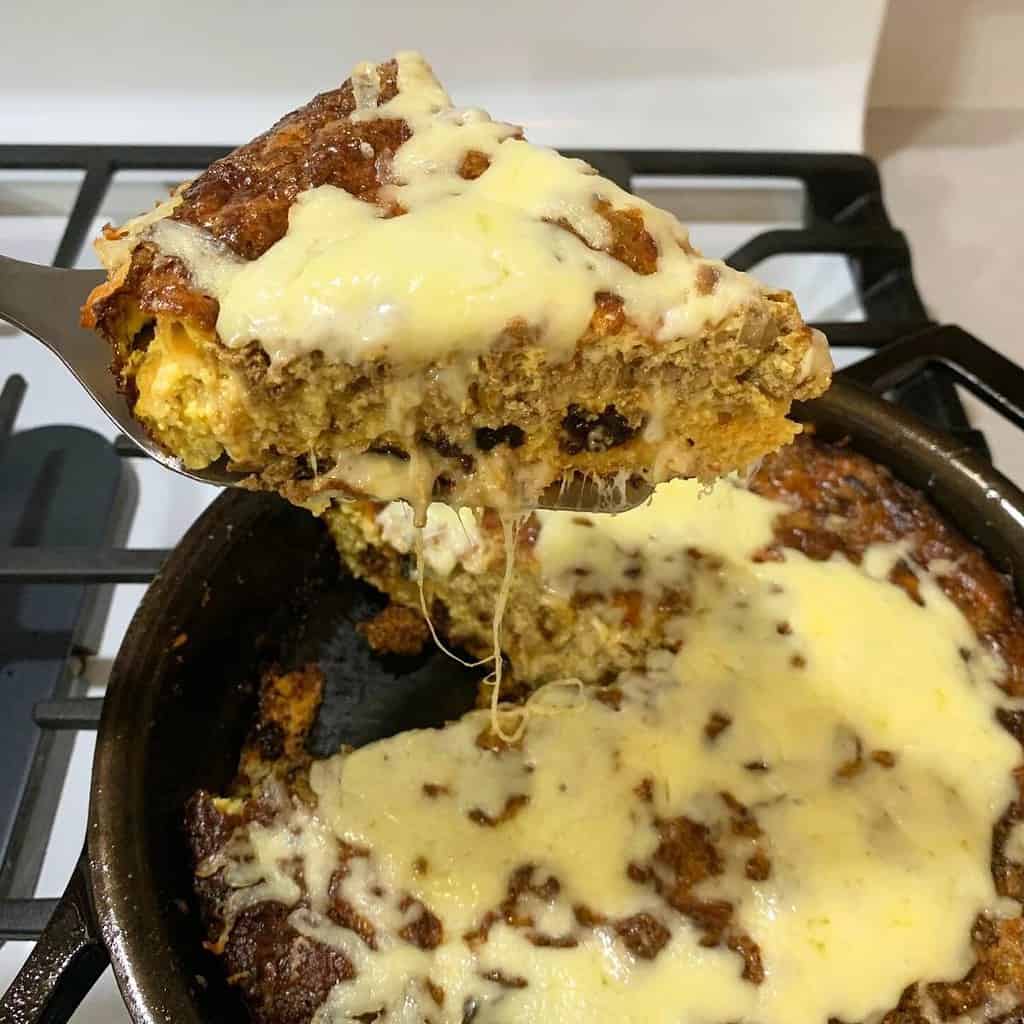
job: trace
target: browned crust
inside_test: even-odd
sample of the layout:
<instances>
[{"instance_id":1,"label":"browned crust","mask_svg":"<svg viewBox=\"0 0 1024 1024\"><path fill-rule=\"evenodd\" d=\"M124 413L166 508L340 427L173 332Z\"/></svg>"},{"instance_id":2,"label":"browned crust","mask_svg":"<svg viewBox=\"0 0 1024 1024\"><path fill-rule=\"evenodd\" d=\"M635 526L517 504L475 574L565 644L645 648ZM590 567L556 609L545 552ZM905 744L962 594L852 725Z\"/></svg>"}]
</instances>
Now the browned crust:
<instances>
[{"instance_id":1,"label":"browned crust","mask_svg":"<svg viewBox=\"0 0 1024 1024\"><path fill-rule=\"evenodd\" d=\"M346 80L339 88L318 95L306 105L284 116L269 130L215 162L186 188L171 218L204 229L238 255L250 260L257 258L286 233L290 206L300 192L328 183L369 202L376 202L378 189L388 180L390 163L395 151L410 135L405 121L382 119L353 122L349 119L355 107L351 80ZM109 281L93 290L83 308L82 324L112 337L111 323L119 311L118 298L125 295L145 313L171 314L212 330L219 309L215 300L195 290L185 269L176 261L161 257L150 247L142 245L132 253L131 268L120 267ZM392 61L379 66L379 105L397 95L397 65ZM114 229L106 228L107 237L117 237Z\"/></svg>"},{"instance_id":2,"label":"browned crust","mask_svg":"<svg viewBox=\"0 0 1024 1024\"><path fill-rule=\"evenodd\" d=\"M288 923L289 909L278 903L263 902L242 913L232 928L224 955L231 977L245 989L247 1006L256 1024L307 1024L337 982L355 977L354 966L343 953L300 934Z\"/></svg>"},{"instance_id":3,"label":"browned crust","mask_svg":"<svg viewBox=\"0 0 1024 1024\"><path fill-rule=\"evenodd\" d=\"M287 773L293 778L310 762L305 746L306 739L315 721L323 693L324 677L318 666L311 665L285 673L274 667L265 672L261 681L257 721L247 739L240 758L238 787L245 791L252 789L267 775Z\"/></svg>"},{"instance_id":4,"label":"browned crust","mask_svg":"<svg viewBox=\"0 0 1024 1024\"><path fill-rule=\"evenodd\" d=\"M375 202L379 188L388 180L389 165L395 151L410 135L404 121L383 119L352 122L350 116L356 108L351 81L347 79L339 88L317 95L312 101L282 118L269 130L211 165L184 191L183 200L173 214L174 219L203 228L237 254L248 260L257 258L286 233L289 208L301 191L327 184L339 187L368 202ZM379 106L398 94L397 64L393 60L379 66Z\"/></svg>"},{"instance_id":5,"label":"browned crust","mask_svg":"<svg viewBox=\"0 0 1024 1024\"><path fill-rule=\"evenodd\" d=\"M371 649L380 654L394 654L404 656L412 656L420 653L428 641L430 633L422 614L417 610L396 604L389 604L375 616L357 625L357 631L363 635Z\"/></svg>"}]
</instances>

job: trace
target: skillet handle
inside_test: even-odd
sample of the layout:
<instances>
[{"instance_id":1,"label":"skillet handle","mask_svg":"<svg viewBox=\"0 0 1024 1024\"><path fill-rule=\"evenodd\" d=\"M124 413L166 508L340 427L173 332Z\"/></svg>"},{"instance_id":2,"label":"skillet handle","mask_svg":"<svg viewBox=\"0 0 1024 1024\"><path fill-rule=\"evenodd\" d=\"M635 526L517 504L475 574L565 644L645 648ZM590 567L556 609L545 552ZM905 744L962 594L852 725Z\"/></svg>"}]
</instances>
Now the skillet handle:
<instances>
[{"instance_id":1,"label":"skillet handle","mask_svg":"<svg viewBox=\"0 0 1024 1024\"><path fill-rule=\"evenodd\" d=\"M12 1024L66 1024L86 994L109 963L108 954L99 936L94 914L84 854L78 863L66 890L40 938L8 990L0 1000L0 1020Z\"/></svg>"},{"instance_id":2,"label":"skillet handle","mask_svg":"<svg viewBox=\"0 0 1024 1024\"><path fill-rule=\"evenodd\" d=\"M841 375L858 383L877 393L882 393L904 382L929 364L939 364L946 368L957 381L1019 428L1024 430L1024 369L959 327L947 325L932 327L880 349L876 353L842 370Z\"/></svg>"}]
</instances>

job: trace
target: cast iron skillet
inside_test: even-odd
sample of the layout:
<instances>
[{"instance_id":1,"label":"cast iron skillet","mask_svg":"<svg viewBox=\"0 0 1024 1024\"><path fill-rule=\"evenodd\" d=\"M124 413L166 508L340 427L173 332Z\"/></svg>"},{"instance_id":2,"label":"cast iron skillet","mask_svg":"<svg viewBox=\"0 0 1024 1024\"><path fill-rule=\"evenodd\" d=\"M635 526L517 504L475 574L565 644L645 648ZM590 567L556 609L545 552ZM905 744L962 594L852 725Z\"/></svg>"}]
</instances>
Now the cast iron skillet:
<instances>
[{"instance_id":1,"label":"cast iron skillet","mask_svg":"<svg viewBox=\"0 0 1024 1024\"><path fill-rule=\"evenodd\" d=\"M440 724L471 706L476 675L433 653L413 661L373 657L352 626L382 599L341 573L331 544L319 521L277 499L232 489L218 498L186 535L146 594L133 620L112 671L96 748L86 848L65 895L33 953L0 1004L0 1020L14 1024L63 1024L109 960L133 1020L141 1024L204 1024L246 1021L245 1013L212 957L202 951L181 822L183 802L199 786L219 792L234 774L239 748L254 713L254 683L261 665L274 660L289 668L317 658L329 682L313 741L318 754L330 753L342 742L358 744L411 727ZM871 394L863 384L882 392L927 362L944 361L966 384L1024 429L1024 371L956 328L935 328L881 352L843 373L826 396L797 412L827 438L849 437L859 451L887 465L904 481L926 492L940 509L1016 581L1019 598L1024 599L1024 494L980 457Z\"/></svg>"}]
</instances>

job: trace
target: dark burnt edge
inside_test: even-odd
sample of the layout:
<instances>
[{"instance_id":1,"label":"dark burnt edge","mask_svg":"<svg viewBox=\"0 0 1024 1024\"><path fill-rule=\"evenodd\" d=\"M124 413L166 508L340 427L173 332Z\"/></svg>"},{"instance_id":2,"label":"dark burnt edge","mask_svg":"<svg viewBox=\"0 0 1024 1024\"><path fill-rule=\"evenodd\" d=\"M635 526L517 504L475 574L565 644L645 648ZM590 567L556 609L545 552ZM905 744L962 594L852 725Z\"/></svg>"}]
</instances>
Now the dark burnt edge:
<instances>
[{"instance_id":1,"label":"dark burnt edge","mask_svg":"<svg viewBox=\"0 0 1024 1024\"><path fill-rule=\"evenodd\" d=\"M377 440L366 449L366 453L392 457L404 462L409 462L411 457L409 453L398 445L392 442L384 440Z\"/></svg>"},{"instance_id":2,"label":"dark burnt edge","mask_svg":"<svg viewBox=\"0 0 1024 1024\"><path fill-rule=\"evenodd\" d=\"M452 441L443 433L429 434L421 430L416 437L417 443L423 447L430 448L437 452L441 457L455 462L463 472L467 474L472 473L475 467L475 459L471 454L467 453L456 443Z\"/></svg>"},{"instance_id":3,"label":"dark burnt edge","mask_svg":"<svg viewBox=\"0 0 1024 1024\"><path fill-rule=\"evenodd\" d=\"M568 455L575 455L587 452L600 453L627 443L641 431L645 424L645 419L634 425L620 413L614 404L606 405L602 411L595 412L570 403L561 422L559 448Z\"/></svg>"},{"instance_id":4,"label":"dark burnt edge","mask_svg":"<svg viewBox=\"0 0 1024 1024\"><path fill-rule=\"evenodd\" d=\"M522 428L515 424L505 424L496 428L486 427L480 427L475 430L474 439L477 448L483 452L489 452L499 445L506 445L512 449L517 449L525 443L526 433Z\"/></svg>"}]
</instances>

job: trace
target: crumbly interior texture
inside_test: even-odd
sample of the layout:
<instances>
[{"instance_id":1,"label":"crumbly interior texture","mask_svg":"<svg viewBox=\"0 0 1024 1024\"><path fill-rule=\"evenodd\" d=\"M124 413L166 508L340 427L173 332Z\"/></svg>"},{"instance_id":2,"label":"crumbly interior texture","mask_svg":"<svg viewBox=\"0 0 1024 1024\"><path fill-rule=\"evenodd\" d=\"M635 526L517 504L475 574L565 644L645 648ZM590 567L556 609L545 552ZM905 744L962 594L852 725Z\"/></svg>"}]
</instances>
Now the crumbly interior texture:
<instances>
[{"instance_id":1,"label":"crumbly interior texture","mask_svg":"<svg viewBox=\"0 0 1024 1024\"><path fill-rule=\"evenodd\" d=\"M111 340L116 372L138 418L186 467L201 468L225 456L259 485L319 508L333 495L407 499L422 512L429 500L515 510L534 506L544 490L574 476L624 485L689 475L709 479L750 463L791 440L799 428L785 418L793 401L822 393L831 369L823 337L804 325L790 293L771 291L695 250L678 221L594 174L587 166L525 142L519 129L453 106L421 57L405 53L387 64L362 65L340 89L323 94L211 168L154 211L106 234L98 246L111 275L87 300L82 319Z\"/></svg>"},{"instance_id":2,"label":"crumbly interior texture","mask_svg":"<svg viewBox=\"0 0 1024 1024\"><path fill-rule=\"evenodd\" d=\"M851 1022L1012 1021L1024 1002L1024 839L1019 698L1024 694L1024 624L1007 582L915 493L857 454L804 439L766 462L747 489L721 483L710 498L672 494L663 511L690 511L684 521L639 510L598 525L569 513L538 521L527 545L551 589L614 603L630 589L646 604L676 578L682 598L639 664L604 686L546 685L508 715L526 720L516 743L497 741L483 711L442 729L411 732L315 763L302 750L321 686L316 669L266 678L262 720L243 758L240 789L228 797L197 793L187 818L210 943L261 1024L343 1021L668 1021ZM480 538L489 527L466 515L462 543L425 537L425 560L439 575L465 563L482 579L489 571ZM561 675L573 675L582 657L564 648Z\"/></svg>"},{"instance_id":3,"label":"crumbly interior texture","mask_svg":"<svg viewBox=\"0 0 1024 1024\"><path fill-rule=\"evenodd\" d=\"M612 518L587 514L534 513L520 531L510 595L503 620L502 647L519 688L572 676L589 683L607 683L623 670L641 667L649 649L664 642L666 626L693 601L687 583L704 556L699 545L689 544L668 572L658 571L660 554L649 542L628 536L635 521L645 527L664 510L667 522L680 522L693 493L678 483L656 496L653 508L641 508ZM852 452L802 436L791 445L765 459L746 485L754 493L782 503L775 544L759 556L773 559L782 548L796 549L817 560L841 554L858 560L872 540L906 540L913 558L925 565L937 559L949 569L940 581L977 629L990 631L999 649L1008 644L1011 672L1024 655L1002 582L980 556L942 523L923 499L880 467ZM458 515L434 505L424 531L423 583L425 602L435 628L445 640L481 659L493 653L493 614L505 567L504 538L498 516L464 510ZM413 516L399 504L355 502L336 504L324 516L346 566L402 606L420 614ZM706 499L728 529L734 486L729 483ZM614 571L594 572L594 539L613 552ZM896 572L897 582L912 587L913 575ZM411 620L411 634L422 636L420 625ZM982 582L985 598L970 597Z\"/></svg>"},{"instance_id":4,"label":"crumbly interior texture","mask_svg":"<svg viewBox=\"0 0 1024 1024\"><path fill-rule=\"evenodd\" d=\"M501 621L501 648L507 660L503 696L571 675L589 684L610 682L623 670L642 666L648 649L662 641L665 625L685 598L675 583L652 599L631 588L611 594L580 589L572 593L552 589L533 553L541 519L534 513L518 532L514 570L508 600ZM424 528L423 597L432 625L447 644L482 660L492 657L494 612L504 579L506 554L501 523L494 515L477 516L464 509L461 522L444 506L432 505ZM386 651L409 635L428 641L419 628L422 617L413 513L406 504L349 502L333 505L323 515L347 567L390 597L393 604L414 613L401 632L382 633L378 648Z\"/></svg>"}]
</instances>

